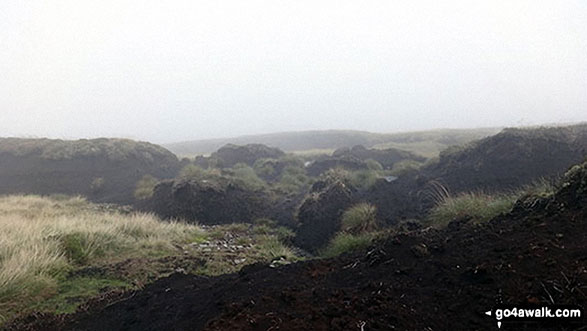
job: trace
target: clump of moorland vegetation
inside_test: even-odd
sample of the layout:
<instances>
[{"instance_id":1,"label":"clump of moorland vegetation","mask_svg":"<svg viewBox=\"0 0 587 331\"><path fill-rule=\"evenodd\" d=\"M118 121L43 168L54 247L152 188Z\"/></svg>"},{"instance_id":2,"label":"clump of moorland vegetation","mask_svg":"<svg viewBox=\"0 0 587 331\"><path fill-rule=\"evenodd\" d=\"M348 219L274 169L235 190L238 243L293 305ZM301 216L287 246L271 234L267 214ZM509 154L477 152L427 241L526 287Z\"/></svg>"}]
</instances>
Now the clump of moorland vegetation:
<instances>
[{"instance_id":1,"label":"clump of moorland vegetation","mask_svg":"<svg viewBox=\"0 0 587 331\"><path fill-rule=\"evenodd\" d=\"M555 191L555 187L552 182L544 179L540 179L531 184L512 192L499 192L495 193L477 192L466 192L453 196L440 184L435 185L433 197L436 201L435 207L431 209L427 217L427 224L436 227L443 227L447 225L452 221L466 218L470 220L472 224L484 223L501 214L505 214L511 211L515 204L519 199L538 198L545 198L551 196Z\"/></svg>"},{"instance_id":2,"label":"clump of moorland vegetation","mask_svg":"<svg viewBox=\"0 0 587 331\"><path fill-rule=\"evenodd\" d=\"M205 169L193 164L188 164L180 170L179 174L178 174L177 178L181 180L193 180L197 181L206 180L213 180L218 178L222 175L220 169L214 168L209 168Z\"/></svg>"},{"instance_id":3,"label":"clump of moorland vegetation","mask_svg":"<svg viewBox=\"0 0 587 331\"><path fill-rule=\"evenodd\" d=\"M308 176L305 166L304 161L301 157L289 154L276 159L274 158L262 158L257 160L253 166L255 173L262 179L271 185L273 189L279 193L288 194L293 194L302 192L310 186L313 180Z\"/></svg>"},{"instance_id":4,"label":"clump of moorland vegetation","mask_svg":"<svg viewBox=\"0 0 587 331\"><path fill-rule=\"evenodd\" d=\"M156 178L150 175L145 175L137 182L136 187L134 193L135 198L139 200L150 199L153 195L154 189L158 182Z\"/></svg>"},{"instance_id":5,"label":"clump of moorland vegetation","mask_svg":"<svg viewBox=\"0 0 587 331\"><path fill-rule=\"evenodd\" d=\"M276 259L292 261L298 259L286 243L292 234L268 221L258 227L254 225L229 225L204 228L198 225L174 221L163 221L151 214L135 213L109 205L95 205L80 197L3 196L0 201L0 323L10 320L22 313L41 311L68 313L73 311L86 300L106 291L135 289L149 282L173 272L192 272L197 274L214 275L236 271L245 265L258 262L270 262ZM230 236L234 242L226 241L225 236Z\"/></svg>"},{"instance_id":6,"label":"clump of moorland vegetation","mask_svg":"<svg viewBox=\"0 0 587 331\"><path fill-rule=\"evenodd\" d=\"M204 224L223 224L237 222L251 223L255 218L269 217L283 225L294 226L294 210L315 180L306 174L303 161L291 154L275 159L261 158L251 166L244 163L237 163L231 168L203 167L191 163L184 166L175 179L160 181L155 185L146 177L137 184L135 197L140 200L136 206L142 210L153 212L164 218L177 217L190 221L198 221Z\"/></svg>"},{"instance_id":7,"label":"clump of moorland vegetation","mask_svg":"<svg viewBox=\"0 0 587 331\"><path fill-rule=\"evenodd\" d=\"M307 175L303 160L293 155L285 155L278 158L261 158L256 160L252 166L243 162L236 163L230 167L221 167L208 165L204 167L191 163L183 167L176 178L177 181L192 181L223 185L234 185L243 189L251 191L264 191L271 195L281 195L300 194L307 190L314 180ZM150 181L143 179L137 185L136 198L150 197L154 188Z\"/></svg>"},{"instance_id":8,"label":"clump of moorland vegetation","mask_svg":"<svg viewBox=\"0 0 587 331\"><path fill-rule=\"evenodd\" d=\"M376 237L378 233L377 212L376 207L368 203L360 203L351 207L344 212L341 219L341 229L331 240L328 245L321 254L324 257L334 257L346 253L363 249L368 247Z\"/></svg>"},{"instance_id":9,"label":"clump of moorland vegetation","mask_svg":"<svg viewBox=\"0 0 587 331\"><path fill-rule=\"evenodd\" d=\"M229 179L236 184L248 189L257 190L265 189L274 193L286 195L304 193L317 178L326 173L331 169L338 168L348 171L348 176L355 188L362 189L368 189L373 186L378 179L395 174L399 174L418 167L426 159L411 153L394 149L382 150L368 149L360 145L349 148L342 148L335 151L330 156L287 154L277 149L257 144L251 144L243 146L229 144L219 149L209 157L198 156L193 163L185 167L180 173L179 178L186 178L212 180L219 180L219 176ZM191 173L188 177L185 173Z\"/></svg>"},{"instance_id":10,"label":"clump of moorland vegetation","mask_svg":"<svg viewBox=\"0 0 587 331\"><path fill-rule=\"evenodd\" d=\"M468 217L472 219L475 223L481 223L489 220L500 214L509 212L512 208L517 198L516 194L491 194L480 192L471 192L467 193L462 193L456 196L443 199L440 203L431 210L428 216L428 221L434 226L439 227L443 227L452 221Z\"/></svg>"},{"instance_id":11,"label":"clump of moorland vegetation","mask_svg":"<svg viewBox=\"0 0 587 331\"><path fill-rule=\"evenodd\" d=\"M393 166L389 173L391 175L399 177L410 173L414 173L418 171L421 167L425 165L425 164L426 163L413 160L401 160L403 161L396 162Z\"/></svg>"},{"instance_id":12,"label":"clump of moorland vegetation","mask_svg":"<svg viewBox=\"0 0 587 331\"><path fill-rule=\"evenodd\" d=\"M446 227L450 222L465 219L469 225L476 225L484 223L500 215L510 213L518 201L533 201L551 198L557 190L552 181L544 179L540 179L515 191L491 193L483 192L465 192L452 196L446 188L437 182L432 187L431 197L435 200L436 204L422 221L424 225L439 228ZM340 230L330 241L326 248L321 253L322 257L334 257L342 254L367 248L377 238L384 235L380 230L377 220L377 208L369 203L358 203L347 209L341 217ZM336 173L340 176L348 176L343 171L337 170ZM577 166L568 172L572 172Z\"/></svg>"},{"instance_id":13,"label":"clump of moorland vegetation","mask_svg":"<svg viewBox=\"0 0 587 331\"><path fill-rule=\"evenodd\" d=\"M322 177L328 178L331 177L341 180L356 189L363 190L368 190L374 186L377 182L379 180L392 176L393 170L384 170L378 162L374 160L367 160L367 168L359 170L348 170L341 167L333 168L324 173Z\"/></svg>"},{"instance_id":14,"label":"clump of moorland vegetation","mask_svg":"<svg viewBox=\"0 0 587 331\"><path fill-rule=\"evenodd\" d=\"M162 189L161 195L153 197L156 186L153 176L145 176L136 184L135 197L139 200L168 198L177 186L176 184L181 184L185 192L205 190L209 186L227 197L231 188L239 188L265 200L275 204L284 203L291 209L302 201L304 195L308 193L311 185L325 176L334 169L343 174L349 185L358 190L369 190L378 180L389 177L393 174L403 173L415 167L422 158L411 153L397 150L372 150L359 145L345 151L341 149L325 160L318 160L309 161L297 155L284 153L278 149L256 144L239 146L228 144L208 157L200 156L192 161L187 160L172 184ZM159 204L156 208L146 209L152 210L165 217L172 216L191 218L190 206L164 207L169 204ZM246 197L234 197L238 200L242 209L251 210L259 206ZM288 216L278 216L278 220L289 219L286 223L292 223L293 211L287 210ZM396 162L408 158L414 163L391 167ZM275 216L251 213L244 213L253 217L245 217L245 222L249 222L256 216ZM386 168L378 161L368 156L373 156L385 162ZM206 219L208 213L200 212L198 217ZM191 188L184 187L192 184Z\"/></svg>"}]
</instances>

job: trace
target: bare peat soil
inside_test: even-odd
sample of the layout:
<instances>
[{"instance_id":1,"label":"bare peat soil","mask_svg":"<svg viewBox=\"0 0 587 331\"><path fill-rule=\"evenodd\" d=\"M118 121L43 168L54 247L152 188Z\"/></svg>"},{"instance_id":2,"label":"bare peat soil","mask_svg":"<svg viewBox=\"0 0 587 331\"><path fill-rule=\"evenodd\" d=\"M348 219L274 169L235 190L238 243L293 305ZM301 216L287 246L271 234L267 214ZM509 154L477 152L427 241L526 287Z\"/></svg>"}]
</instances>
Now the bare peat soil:
<instances>
[{"instance_id":1,"label":"bare peat soil","mask_svg":"<svg viewBox=\"0 0 587 331\"><path fill-rule=\"evenodd\" d=\"M398 234L362 253L328 260L316 260L275 268L259 265L248 266L239 273L210 278L191 275L175 274L155 282L141 290L113 299L106 298L71 316L32 316L8 326L13 329L56 330L347 330L413 330L487 330L496 328L495 319L483 314L497 303L539 303L574 304L587 308L587 215L585 194L576 192L545 201L538 200L529 207L520 203L511 214L499 217L482 226L467 225L466 220L456 221L443 230L425 230ZM504 329L536 329L536 325L506 325ZM573 329L579 326L558 326L554 329Z\"/></svg>"}]
</instances>

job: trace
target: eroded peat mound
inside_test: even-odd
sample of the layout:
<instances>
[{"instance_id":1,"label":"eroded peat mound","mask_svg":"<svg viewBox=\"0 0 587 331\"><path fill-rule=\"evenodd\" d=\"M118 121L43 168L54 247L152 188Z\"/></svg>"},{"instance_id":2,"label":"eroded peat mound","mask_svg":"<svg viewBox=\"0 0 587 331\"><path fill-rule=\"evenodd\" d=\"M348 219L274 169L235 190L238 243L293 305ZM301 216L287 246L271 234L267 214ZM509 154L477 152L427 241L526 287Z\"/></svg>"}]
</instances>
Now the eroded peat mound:
<instances>
[{"instance_id":1,"label":"eroded peat mound","mask_svg":"<svg viewBox=\"0 0 587 331\"><path fill-rule=\"evenodd\" d=\"M587 163L570 169L558 192L547 198L528 197L520 200L510 214L500 216L482 225L468 224L466 220L456 220L443 230L428 229L395 234L364 252L327 260L315 260L274 268L254 264L238 273L212 278L178 274L160 280L111 304L91 306L88 310L66 317L46 316L34 319L33 323L12 325L17 329L110 330L337 330L485 330L496 328L495 319L483 314L497 303L519 304L523 303L574 304L587 308L587 196ZM504 329L537 329L536 325L505 325ZM554 329L576 329L556 325Z\"/></svg>"},{"instance_id":2,"label":"eroded peat mound","mask_svg":"<svg viewBox=\"0 0 587 331\"><path fill-rule=\"evenodd\" d=\"M571 166L582 161L587 154L587 125L582 124L566 127L546 127L526 129L513 128L505 129L498 134L473 142L466 146L450 148L440 153L439 161L422 168L421 176L440 181L452 192L458 192L475 190L500 191L517 188L528 184L542 177L550 178L559 176Z\"/></svg>"},{"instance_id":3,"label":"eroded peat mound","mask_svg":"<svg viewBox=\"0 0 587 331\"><path fill-rule=\"evenodd\" d=\"M555 181L572 165L582 162L587 155L587 125L581 124L567 127L551 127L520 129L515 128L505 129L498 134L462 146L449 148L441 153L439 158L424 165L417 171L412 171L402 175L397 180L390 183L380 180L368 190L361 193L359 199L372 203L378 207L378 216L385 224L394 225L399 221L423 217L438 201L439 186L452 196L468 192L512 192L541 180Z\"/></svg>"},{"instance_id":4,"label":"eroded peat mound","mask_svg":"<svg viewBox=\"0 0 587 331\"><path fill-rule=\"evenodd\" d=\"M203 180L199 181L193 180L166 180L158 183L151 198L138 207L146 211L151 211L163 218L178 218L191 221L200 220L206 224L226 224L236 222L251 222L254 218L263 216L262 212L269 208L268 198L261 192L253 191L230 183L226 180L215 182Z\"/></svg>"},{"instance_id":5,"label":"eroded peat mound","mask_svg":"<svg viewBox=\"0 0 587 331\"><path fill-rule=\"evenodd\" d=\"M0 138L0 194L31 194L48 195L52 194L83 195L93 202L125 204L133 204L135 200L134 193L137 183L143 176L148 175L159 179L172 178L179 172L180 164L176 156L167 150L157 145L124 139L85 139L73 141L49 139Z\"/></svg>"}]
</instances>

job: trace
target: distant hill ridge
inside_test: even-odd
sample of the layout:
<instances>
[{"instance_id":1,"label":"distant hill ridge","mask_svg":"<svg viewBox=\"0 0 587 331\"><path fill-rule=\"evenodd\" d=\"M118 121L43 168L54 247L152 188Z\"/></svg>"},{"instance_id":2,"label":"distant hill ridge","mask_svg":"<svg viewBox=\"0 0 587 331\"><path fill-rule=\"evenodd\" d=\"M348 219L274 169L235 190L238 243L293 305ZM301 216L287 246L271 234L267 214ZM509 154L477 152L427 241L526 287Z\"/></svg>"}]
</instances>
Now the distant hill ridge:
<instances>
[{"instance_id":1,"label":"distant hill ridge","mask_svg":"<svg viewBox=\"0 0 587 331\"><path fill-rule=\"evenodd\" d=\"M502 128L480 128L476 129L444 129L396 133L375 133L363 131L343 130L322 130L291 132L241 136L239 137L197 140L174 143L162 145L178 155L191 155L210 154L226 144L244 145L256 143L278 148L287 152L315 150L334 150L339 148L360 145L367 147L393 147L417 152L418 144L433 142L432 152L436 153L449 146L466 143L473 140L483 138L498 133Z\"/></svg>"}]
</instances>

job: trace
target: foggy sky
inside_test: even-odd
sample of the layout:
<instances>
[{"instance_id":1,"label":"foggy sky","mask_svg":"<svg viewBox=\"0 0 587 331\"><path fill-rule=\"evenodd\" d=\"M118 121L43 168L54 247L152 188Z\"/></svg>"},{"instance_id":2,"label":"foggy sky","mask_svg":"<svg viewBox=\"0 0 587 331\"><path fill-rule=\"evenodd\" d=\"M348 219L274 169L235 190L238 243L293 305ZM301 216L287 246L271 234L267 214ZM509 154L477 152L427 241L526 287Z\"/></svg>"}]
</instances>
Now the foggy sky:
<instances>
[{"instance_id":1,"label":"foggy sky","mask_svg":"<svg viewBox=\"0 0 587 331\"><path fill-rule=\"evenodd\" d=\"M278 1L173 1L75 0L67 1L1 0L0 5L0 136L75 138L114 136L161 142L285 131L316 129L351 129L388 132L448 127L452 128L524 125L587 120L587 1L488 1Z\"/></svg>"}]
</instances>

